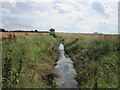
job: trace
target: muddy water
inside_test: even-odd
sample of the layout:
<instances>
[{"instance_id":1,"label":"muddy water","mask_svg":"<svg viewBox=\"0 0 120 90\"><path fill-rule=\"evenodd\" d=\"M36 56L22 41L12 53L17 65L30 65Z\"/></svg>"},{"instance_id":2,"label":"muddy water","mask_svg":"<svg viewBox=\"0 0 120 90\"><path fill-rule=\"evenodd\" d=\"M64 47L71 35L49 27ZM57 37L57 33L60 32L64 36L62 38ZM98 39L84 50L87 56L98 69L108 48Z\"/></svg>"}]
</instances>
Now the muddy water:
<instances>
[{"instance_id":1,"label":"muddy water","mask_svg":"<svg viewBox=\"0 0 120 90\"><path fill-rule=\"evenodd\" d=\"M55 80L59 88L77 88L77 84L78 84L76 80L75 79L76 72L73 66L73 63L71 59L65 56L64 47L63 43L62 45L61 43L59 47L60 53L60 57L58 61L57 60L57 65L55 66L55 70L58 75L58 78L55 78Z\"/></svg>"}]
</instances>

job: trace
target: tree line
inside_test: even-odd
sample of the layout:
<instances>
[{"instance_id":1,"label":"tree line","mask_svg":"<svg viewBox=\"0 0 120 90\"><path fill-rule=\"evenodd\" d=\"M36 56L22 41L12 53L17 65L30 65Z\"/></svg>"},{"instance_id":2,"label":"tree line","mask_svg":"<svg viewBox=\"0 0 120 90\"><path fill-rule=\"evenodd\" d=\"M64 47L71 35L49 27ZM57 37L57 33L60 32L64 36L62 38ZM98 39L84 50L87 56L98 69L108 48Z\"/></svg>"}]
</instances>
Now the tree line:
<instances>
[{"instance_id":1,"label":"tree line","mask_svg":"<svg viewBox=\"0 0 120 90\"><path fill-rule=\"evenodd\" d=\"M56 38L55 29L51 28L50 27L49 31L40 31L36 30L32 31L34 30L28 31L23 30L25 31L21 30L8 31L4 29L0 29L0 32L26 32L39 33L48 33L52 36Z\"/></svg>"},{"instance_id":2,"label":"tree line","mask_svg":"<svg viewBox=\"0 0 120 90\"><path fill-rule=\"evenodd\" d=\"M49 31L41 31L35 30L27 31L23 30L25 31L21 30L17 30L9 31L4 29L0 29L0 32L33 32L38 33L36 32L41 33L49 33Z\"/></svg>"}]
</instances>

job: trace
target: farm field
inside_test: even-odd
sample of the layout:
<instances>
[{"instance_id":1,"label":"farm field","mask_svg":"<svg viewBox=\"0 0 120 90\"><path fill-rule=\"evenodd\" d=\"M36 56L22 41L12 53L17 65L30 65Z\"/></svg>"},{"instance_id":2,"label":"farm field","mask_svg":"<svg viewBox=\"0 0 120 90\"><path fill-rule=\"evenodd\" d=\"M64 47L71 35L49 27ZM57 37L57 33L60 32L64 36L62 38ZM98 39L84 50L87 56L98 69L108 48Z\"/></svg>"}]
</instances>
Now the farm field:
<instances>
[{"instance_id":1,"label":"farm field","mask_svg":"<svg viewBox=\"0 0 120 90\"><path fill-rule=\"evenodd\" d=\"M10 37L10 35L13 36L14 35L16 37L21 37L29 35L34 35L45 34L49 34L47 33L37 33L33 32L35 33L29 32L0 32L0 38L2 38L4 40Z\"/></svg>"},{"instance_id":2,"label":"farm field","mask_svg":"<svg viewBox=\"0 0 120 90\"><path fill-rule=\"evenodd\" d=\"M118 44L118 36L116 35L99 35L81 34L59 33L56 35L63 38L63 42L65 46L65 51L68 55L71 59L72 58L76 72L77 72L76 78L79 84L79 88L117 88L118 86L118 66L117 61L118 63L118 53L120 48Z\"/></svg>"}]
</instances>

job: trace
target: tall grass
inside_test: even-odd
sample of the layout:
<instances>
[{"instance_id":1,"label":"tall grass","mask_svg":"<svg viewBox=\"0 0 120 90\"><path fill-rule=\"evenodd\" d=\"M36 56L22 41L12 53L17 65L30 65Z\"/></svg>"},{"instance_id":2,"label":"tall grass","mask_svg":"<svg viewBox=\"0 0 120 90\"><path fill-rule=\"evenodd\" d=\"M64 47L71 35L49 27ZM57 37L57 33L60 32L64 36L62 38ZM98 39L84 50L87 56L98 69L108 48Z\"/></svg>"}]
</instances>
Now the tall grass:
<instances>
[{"instance_id":1,"label":"tall grass","mask_svg":"<svg viewBox=\"0 0 120 90\"><path fill-rule=\"evenodd\" d=\"M95 35L73 34L59 34L57 35L64 38L65 50L68 55L73 59L75 68L77 72L77 74L76 78L79 84L79 87L82 88L117 88L118 86L118 68L117 64L118 58L118 51L119 53L118 47L119 49L118 42L118 37L114 35Z\"/></svg>"},{"instance_id":2,"label":"tall grass","mask_svg":"<svg viewBox=\"0 0 120 90\"><path fill-rule=\"evenodd\" d=\"M59 43L58 42L56 39L49 35L34 35L28 36L28 35L22 38L18 38L14 41L11 42L11 40L4 40L2 44L3 44L2 51L3 54L2 54L3 80L3 88L9 87L20 88L43 88L50 87L48 88L55 87L54 84L53 77L55 76L54 69L54 64L58 57L58 51L57 47Z\"/></svg>"}]
</instances>

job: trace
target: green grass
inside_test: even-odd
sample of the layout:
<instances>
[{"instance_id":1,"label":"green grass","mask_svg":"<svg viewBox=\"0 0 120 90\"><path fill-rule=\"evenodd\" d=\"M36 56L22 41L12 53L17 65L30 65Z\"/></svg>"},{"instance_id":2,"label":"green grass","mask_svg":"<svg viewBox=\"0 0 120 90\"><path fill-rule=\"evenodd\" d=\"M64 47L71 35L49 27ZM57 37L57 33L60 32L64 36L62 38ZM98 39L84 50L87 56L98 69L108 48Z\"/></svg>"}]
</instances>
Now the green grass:
<instances>
[{"instance_id":1,"label":"green grass","mask_svg":"<svg viewBox=\"0 0 120 90\"><path fill-rule=\"evenodd\" d=\"M58 34L58 36L63 38L64 40L65 50L67 54L71 57L74 63L74 66L77 72L77 74L76 78L79 84L79 87L82 88L92 88L96 85L94 84L97 83L97 88L117 88L118 86L118 67L117 65L119 48L118 43L118 37L114 35L89 35L79 34Z\"/></svg>"},{"instance_id":2,"label":"green grass","mask_svg":"<svg viewBox=\"0 0 120 90\"><path fill-rule=\"evenodd\" d=\"M53 80L54 75L55 77L54 69L54 65L59 55L58 52L58 46L59 42L53 37L49 35L31 35L23 38L18 38L12 42L12 40L9 40L3 41L2 46L2 56L3 74L3 80L7 80L4 84L3 82L3 87L7 87L22 88L45 88L50 87L48 88L55 87ZM8 69L5 68L9 67L8 68Z\"/></svg>"}]
</instances>

